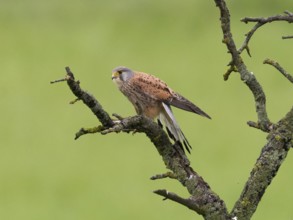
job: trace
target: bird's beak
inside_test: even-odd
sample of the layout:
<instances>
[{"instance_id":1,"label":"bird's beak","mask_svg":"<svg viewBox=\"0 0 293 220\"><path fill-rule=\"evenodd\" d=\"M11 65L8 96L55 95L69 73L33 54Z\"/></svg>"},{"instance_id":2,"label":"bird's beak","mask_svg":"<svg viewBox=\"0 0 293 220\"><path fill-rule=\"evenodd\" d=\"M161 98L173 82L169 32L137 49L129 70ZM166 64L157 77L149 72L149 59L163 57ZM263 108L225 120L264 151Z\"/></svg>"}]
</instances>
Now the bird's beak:
<instances>
[{"instance_id":1,"label":"bird's beak","mask_svg":"<svg viewBox=\"0 0 293 220\"><path fill-rule=\"evenodd\" d=\"M118 72L114 72L113 74L112 72L112 80L113 80L117 78L118 78L119 74Z\"/></svg>"}]
</instances>

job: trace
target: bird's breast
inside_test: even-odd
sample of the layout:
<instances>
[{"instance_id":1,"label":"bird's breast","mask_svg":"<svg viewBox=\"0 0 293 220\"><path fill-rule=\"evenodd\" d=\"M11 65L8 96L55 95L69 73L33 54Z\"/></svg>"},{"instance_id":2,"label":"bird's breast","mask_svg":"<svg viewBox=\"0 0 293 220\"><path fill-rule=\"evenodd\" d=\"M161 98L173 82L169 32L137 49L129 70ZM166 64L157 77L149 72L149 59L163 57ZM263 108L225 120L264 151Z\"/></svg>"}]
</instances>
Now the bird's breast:
<instances>
[{"instance_id":1,"label":"bird's breast","mask_svg":"<svg viewBox=\"0 0 293 220\"><path fill-rule=\"evenodd\" d=\"M159 115L161 111L161 104L160 106L157 102L155 105L147 106L146 107L143 112L143 116L144 115L152 119L154 119L159 116Z\"/></svg>"},{"instance_id":2,"label":"bird's breast","mask_svg":"<svg viewBox=\"0 0 293 220\"><path fill-rule=\"evenodd\" d=\"M120 79L116 78L115 78L112 80L115 85L119 88L121 88L121 87L123 83Z\"/></svg>"}]
</instances>

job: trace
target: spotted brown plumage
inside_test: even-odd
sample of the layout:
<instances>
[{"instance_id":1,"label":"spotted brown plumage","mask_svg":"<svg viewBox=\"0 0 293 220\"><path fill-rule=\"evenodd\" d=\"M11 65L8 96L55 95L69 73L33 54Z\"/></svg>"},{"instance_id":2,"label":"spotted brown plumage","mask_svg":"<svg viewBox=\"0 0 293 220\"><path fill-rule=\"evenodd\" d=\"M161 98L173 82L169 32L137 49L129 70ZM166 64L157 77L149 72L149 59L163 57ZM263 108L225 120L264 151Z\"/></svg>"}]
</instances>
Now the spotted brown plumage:
<instances>
[{"instance_id":1,"label":"spotted brown plumage","mask_svg":"<svg viewBox=\"0 0 293 220\"><path fill-rule=\"evenodd\" d=\"M129 100L134 106L137 114L146 116L152 119L158 118L159 125L162 126L162 121L165 125L169 136L182 147L184 145L187 151L190 152L191 147L176 121L171 109L171 105L178 108L201 115L208 118L211 117L187 99L171 89L167 84L158 78L152 75L141 72L133 71L126 67L117 67L112 72L112 79L117 85L119 89Z\"/></svg>"}]
</instances>

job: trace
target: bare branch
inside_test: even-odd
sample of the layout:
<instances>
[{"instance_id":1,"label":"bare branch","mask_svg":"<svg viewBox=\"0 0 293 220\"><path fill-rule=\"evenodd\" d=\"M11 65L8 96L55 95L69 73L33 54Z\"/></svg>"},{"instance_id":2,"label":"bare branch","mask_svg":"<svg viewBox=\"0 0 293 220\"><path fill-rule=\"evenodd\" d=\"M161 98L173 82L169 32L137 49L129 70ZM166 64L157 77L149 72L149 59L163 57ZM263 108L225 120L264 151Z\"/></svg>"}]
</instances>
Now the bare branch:
<instances>
[{"instance_id":1,"label":"bare branch","mask_svg":"<svg viewBox=\"0 0 293 220\"><path fill-rule=\"evenodd\" d=\"M264 23L262 23L258 22L247 34L245 34L246 37L242 45L238 50L239 53L242 53L244 49L248 49L249 47L248 45L251 38L257 29L264 25ZM251 57L251 55L250 50L247 50L249 56Z\"/></svg>"},{"instance_id":2,"label":"bare branch","mask_svg":"<svg viewBox=\"0 0 293 220\"><path fill-rule=\"evenodd\" d=\"M265 95L260 85L253 74L248 71L241 57L241 53L244 49L248 49L248 43L255 31L260 27L266 23L278 20L293 19L292 13L286 12L286 15L266 18L247 18L242 20L246 23L251 21L258 22L248 34L246 39L241 48L237 51L230 28L230 18L229 11L224 0L214 0L219 8L221 13L221 23L224 39L223 41L226 45L232 57L232 62L230 62L240 74L241 78L250 89L254 96L256 105L256 109L258 116L258 122L248 122L249 126L260 129L269 133L268 142L262 150L260 155L254 167L239 199L236 203L230 215L238 218L236 219L250 219L255 211L265 191L273 179L282 163L286 157L288 150L292 147L293 127L293 107L291 110L277 125L273 125L269 120L267 116L265 103L266 103ZM228 72L227 77L231 73L232 67Z\"/></svg>"},{"instance_id":3,"label":"bare branch","mask_svg":"<svg viewBox=\"0 0 293 220\"><path fill-rule=\"evenodd\" d=\"M293 17L293 13L287 10L285 10L284 13L288 15Z\"/></svg>"},{"instance_id":4,"label":"bare branch","mask_svg":"<svg viewBox=\"0 0 293 220\"><path fill-rule=\"evenodd\" d=\"M249 178L245 185L241 195L239 199L236 203L231 213L232 216L237 216L239 220L242 219L250 219L256 210L259 203L265 191L277 173L281 165L284 161L287 155L288 151L292 146L293 124L293 107L288 114L281 120L278 123L269 134L267 143L262 150L261 153L252 170Z\"/></svg>"},{"instance_id":5,"label":"bare branch","mask_svg":"<svg viewBox=\"0 0 293 220\"><path fill-rule=\"evenodd\" d=\"M283 67L281 67L279 63L273 60L269 59L265 59L263 63L266 64L272 65L273 66L284 76L292 83L293 83L293 76L286 71Z\"/></svg>"},{"instance_id":6,"label":"bare branch","mask_svg":"<svg viewBox=\"0 0 293 220\"><path fill-rule=\"evenodd\" d=\"M73 93L78 99L82 100L84 104L88 106L103 125L94 128L86 129L81 129L76 135L76 139L84 134L100 132L102 134L107 134L113 132L126 132L133 131L141 133L145 133L157 149L163 160L167 168L171 170L173 173L172 177L176 178L185 187L186 187L192 198L196 198L185 204L188 208L193 207L193 210L202 215L208 220L213 219L217 216L217 219L228 219L228 213L225 204L216 193L214 193L206 182L190 167L190 163L184 152L176 142L173 146L167 135L161 127L151 119L139 115L131 117L123 118L119 115L115 114L119 121L112 120L107 112L106 112L95 98L80 88L80 83L74 80L74 75L67 66L66 69L67 73L66 80L68 85Z\"/></svg>"},{"instance_id":7,"label":"bare branch","mask_svg":"<svg viewBox=\"0 0 293 220\"><path fill-rule=\"evenodd\" d=\"M237 70L235 66L231 64L230 63L230 67L223 76L225 81L227 81L228 80L231 73L233 72L237 72Z\"/></svg>"},{"instance_id":8,"label":"bare branch","mask_svg":"<svg viewBox=\"0 0 293 220\"><path fill-rule=\"evenodd\" d=\"M282 39L293 39L293 35L291 36L282 36Z\"/></svg>"},{"instance_id":9,"label":"bare branch","mask_svg":"<svg viewBox=\"0 0 293 220\"><path fill-rule=\"evenodd\" d=\"M237 52L242 53L244 49L248 49L248 47L249 42L251 38L256 31L257 30L265 24L277 21L286 21L290 23L293 22L293 16L291 12L286 11L284 13L286 14L282 15L278 15L267 17L268 18L260 17L256 18L246 17L240 20L243 22L247 24L247 23L252 22L256 22L255 26L246 34L246 37L242 45ZM249 51L249 50L247 51L249 55L250 57L251 55ZM285 38L283 37L283 39L287 39Z\"/></svg>"},{"instance_id":10,"label":"bare branch","mask_svg":"<svg viewBox=\"0 0 293 220\"><path fill-rule=\"evenodd\" d=\"M89 128L81 128L75 135L75 140L76 140L82 136L86 134L93 134L99 132L101 132L103 130L103 126L97 126L99 127Z\"/></svg>"},{"instance_id":11,"label":"bare branch","mask_svg":"<svg viewBox=\"0 0 293 220\"><path fill-rule=\"evenodd\" d=\"M150 179L152 180L165 179L163 178L177 179L177 176L172 172L166 172L168 173L158 174L157 174L151 177Z\"/></svg>"},{"instance_id":12,"label":"bare branch","mask_svg":"<svg viewBox=\"0 0 293 220\"><path fill-rule=\"evenodd\" d=\"M252 72L248 71L248 70L242 59L241 55L237 49L234 40L232 36L230 25L230 14L228 9L224 0L214 0L217 6L220 10L221 16L220 18L223 35L223 43L225 43L228 49L228 50L232 57L231 67L229 71L225 74L226 80L232 71L232 70L236 70L240 73L241 79L249 88L254 96L255 103L258 120L258 122L260 129L266 132L268 131L271 124L266 111L266 97L264 92L261 86Z\"/></svg>"},{"instance_id":13,"label":"bare branch","mask_svg":"<svg viewBox=\"0 0 293 220\"><path fill-rule=\"evenodd\" d=\"M286 15L276 15L265 18L263 17L251 18L253 17L246 17L242 19L241 20L241 21L246 23L251 22L256 22L266 24L266 23L270 23L276 21L286 21L290 23L293 22L293 18L292 13L288 13L288 12L284 14Z\"/></svg>"},{"instance_id":14,"label":"bare branch","mask_svg":"<svg viewBox=\"0 0 293 220\"><path fill-rule=\"evenodd\" d=\"M251 121L248 121L247 124L249 126L253 128L254 128L262 130L259 124L259 123ZM264 131L268 133L273 129L273 124L271 124L271 125L268 129L267 131Z\"/></svg>"},{"instance_id":15,"label":"bare branch","mask_svg":"<svg viewBox=\"0 0 293 220\"><path fill-rule=\"evenodd\" d=\"M80 88L80 83L79 81L75 81L74 76L69 67L64 68L66 69L67 74L65 78L69 87L75 96L79 99L83 101L83 103L87 105L92 111L96 117L97 117L104 127L111 127L115 124L106 111L104 111L100 103L91 95Z\"/></svg>"},{"instance_id":16,"label":"bare branch","mask_svg":"<svg viewBox=\"0 0 293 220\"><path fill-rule=\"evenodd\" d=\"M49 82L52 84L66 81L68 80L65 78L61 78L63 79L59 79L51 81Z\"/></svg>"},{"instance_id":17,"label":"bare branch","mask_svg":"<svg viewBox=\"0 0 293 220\"><path fill-rule=\"evenodd\" d=\"M156 190L153 192L159 195L164 197L164 200L169 199L173 201L183 205L189 208L190 209L195 211L200 214L204 215L204 213L201 213L201 209L200 211L197 206L194 206L195 202L191 199L186 199L181 197L174 193L168 191L164 189L159 189L161 190Z\"/></svg>"}]
</instances>

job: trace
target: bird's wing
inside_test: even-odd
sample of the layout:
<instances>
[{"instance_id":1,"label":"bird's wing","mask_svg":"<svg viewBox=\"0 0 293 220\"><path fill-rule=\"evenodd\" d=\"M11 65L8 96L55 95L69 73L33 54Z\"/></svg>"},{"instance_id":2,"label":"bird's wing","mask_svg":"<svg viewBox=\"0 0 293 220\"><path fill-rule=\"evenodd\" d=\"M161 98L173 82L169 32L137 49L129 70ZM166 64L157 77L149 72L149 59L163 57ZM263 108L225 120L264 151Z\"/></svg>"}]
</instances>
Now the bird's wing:
<instances>
[{"instance_id":1,"label":"bird's wing","mask_svg":"<svg viewBox=\"0 0 293 220\"><path fill-rule=\"evenodd\" d=\"M212 118L211 117L190 101L185 98L168 87L168 85L164 82L158 78L152 75L140 72L136 72L136 73L132 79L131 78L131 83L135 83L136 90L138 90L148 96L156 100L162 101L163 103L191 112L195 113L208 118Z\"/></svg>"},{"instance_id":2,"label":"bird's wing","mask_svg":"<svg viewBox=\"0 0 293 220\"><path fill-rule=\"evenodd\" d=\"M158 100L163 102L168 100L171 96L171 94L167 85L167 84L158 78L152 75L140 72L136 72L134 76L131 78L130 83L137 89L135 90L141 93L143 93L149 97L154 98L152 99Z\"/></svg>"},{"instance_id":3,"label":"bird's wing","mask_svg":"<svg viewBox=\"0 0 293 220\"><path fill-rule=\"evenodd\" d=\"M179 94L174 92L173 93L171 100L170 98L168 104L169 104L178 108L195 113L208 118L211 119L211 117L206 113L190 101L185 98Z\"/></svg>"}]
</instances>

